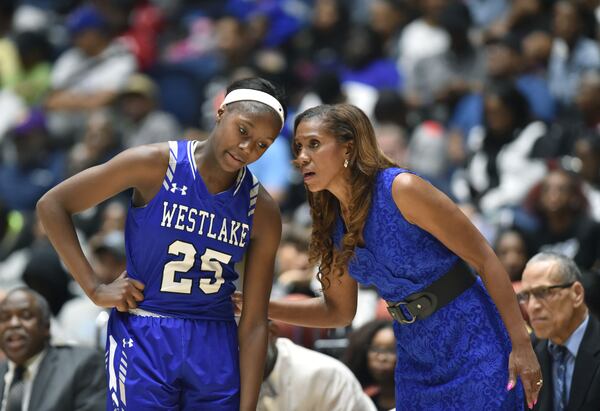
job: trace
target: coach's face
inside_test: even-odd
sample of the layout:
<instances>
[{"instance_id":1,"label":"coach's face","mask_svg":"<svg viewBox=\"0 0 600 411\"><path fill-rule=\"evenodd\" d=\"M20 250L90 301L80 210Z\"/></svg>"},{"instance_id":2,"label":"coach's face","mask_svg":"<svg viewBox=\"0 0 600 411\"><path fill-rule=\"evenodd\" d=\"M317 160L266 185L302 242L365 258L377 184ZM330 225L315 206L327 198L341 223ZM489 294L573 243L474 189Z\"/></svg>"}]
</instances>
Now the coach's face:
<instances>
[{"instance_id":1,"label":"coach's face","mask_svg":"<svg viewBox=\"0 0 600 411\"><path fill-rule=\"evenodd\" d=\"M33 295L23 290L19 290L10 294L4 299L0 305L0 347L9 359L19 365L23 364L29 359L41 351L44 347L49 338L50 334L49 324L43 318L42 311L38 305L37 301Z\"/></svg>"},{"instance_id":2,"label":"coach's face","mask_svg":"<svg viewBox=\"0 0 600 411\"><path fill-rule=\"evenodd\" d=\"M537 338L549 339L558 344L564 344L573 330L573 324L577 318L576 312L583 303L583 288L580 282L565 283L557 272L559 264L555 261L547 260L528 264L524 271L522 279L522 288L519 293L521 305L526 309L533 329Z\"/></svg>"}]
</instances>

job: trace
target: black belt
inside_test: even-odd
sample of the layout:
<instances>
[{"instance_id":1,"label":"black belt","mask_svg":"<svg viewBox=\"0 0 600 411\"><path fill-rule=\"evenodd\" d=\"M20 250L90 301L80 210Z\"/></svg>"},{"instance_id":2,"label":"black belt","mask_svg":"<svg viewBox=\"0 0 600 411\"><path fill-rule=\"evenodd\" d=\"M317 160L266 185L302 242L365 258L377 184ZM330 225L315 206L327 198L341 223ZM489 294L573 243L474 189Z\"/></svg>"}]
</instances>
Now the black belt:
<instances>
[{"instance_id":1,"label":"black belt","mask_svg":"<svg viewBox=\"0 0 600 411\"><path fill-rule=\"evenodd\" d=\"M460 258L452 267L449 271L422 291L409 295L404 301L396 302L388 302L388 311L395 320L402 324L408 324L427 318L437 310L450 302L475 283L476 277L467 264Z\"/></svg>"}]
</instances>

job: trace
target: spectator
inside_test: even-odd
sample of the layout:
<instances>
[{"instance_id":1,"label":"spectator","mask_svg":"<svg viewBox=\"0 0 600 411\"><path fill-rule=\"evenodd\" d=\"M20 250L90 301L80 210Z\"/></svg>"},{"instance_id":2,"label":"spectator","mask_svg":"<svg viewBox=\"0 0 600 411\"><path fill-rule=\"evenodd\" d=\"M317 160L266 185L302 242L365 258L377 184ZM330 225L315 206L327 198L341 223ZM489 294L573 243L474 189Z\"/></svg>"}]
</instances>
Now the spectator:
<instances>
[{"instance_id":1,"label":"spectator","mask_svg":"<svg viewBox=\"0 0 600 411\"><path fill-rule=\"evenodd\" d=\"M343 360L357 377L364 390L371 398L379 411L388 410L395 406L394 370L397 360L395 339L391 320L375 320L365 324L349 335L349 344L343 356Z\"/></svg>"},{"instance_id":2,"label":"spectator","mask_svg":"<svg viewBox=\"0 0 600 411\"><path fill-rule=\"evenodd\" d=\"M524 234L518 228L508 228L498 233L494 246L494 250L510 277L513 286L521 281L521 277L526 264L530 256L528 244Z\"/></svg>"},{"instance_id":3,"label":"spectator","mask_svg":"<svg viewBox=\"0 0 600 411\"><path fill-rule=\"evenodd\" d=\"M554 4L553 31L555 36L550 57L548 75L551 92L564 107L570 105L575 97L580 77L586 71L600 69L600 48L594 40L587 38L583 35L583 28L582 9L576 3L562 0Z\"/></svg>"},{"instance_id":4,"label":"spectator","mask_svg":"<svg viewBox=\"0 0 600 411\"><path fill-rule=\"evenodd\" d=\"M600 223L600 133L594 137L581 138L575 142L575 156L580 162L579 174L583 181L583 191L590 205L590 216Z\"/></svg>"},{"instance_id":5,"label":"spectator","mask_svg":"<svg viewBox=\"0 0 600 411\"><path fill-rule=\"evenodd\" d=\"M526 99L529 104L531 113L534 118L549 122L555 118L556 110L556 103L550 91L548 83L543 74L525 70L527 61L523 58L521 42L516 36L509 34L503 37L489 39L486 43L484 50L486 57L487 78L485 80L484 87L494 87L500 84L513 83ZM464 96L458 103L449 122L451 129L457 129L466 136L476 126L482 124L483 120L484 106L483 97L481 91Z\"/></svg>"},{"instance_id":6,"label":"spectator","mask_svg":"<svg viewBox=\"0 0 600 411\"><path fill-rule=\"evenodd\" d=\"M111 112L105 109L99 109L89 114L86 123L86 127L82 139L73 146L69 154L68 173L72 175L92 166L97 165L109 160L121 150L121 142L117 130L115 129L114 118Z\"/></svg>"},{"instance_id":7,"label":"spectator","mask_svg":"<svg viewBox=\"0 0 600 411\"><path fill-rule=\"evenodd\" d=\"M398 59L398 45L403 27L411 17L408 5L402 0L372 0L369 6L369 26L377 33L381 40L386 55L394 59Z\"/></svg>"},{"instance_id":8,"label":"spectator","mask_svg":"<svg viewBox=\"0 0 600 411\"><path fill-rule=\"evenodd\" d=\"M541 365L544 383L534 410L565 410L590 411L600 409L600 321L587 313L588 309L584 301L584 290L581 280L581 273L572 259L556 253L541 253L536 255L528 262L523 275L522 290L518 295L519 303L525 306L536 338L535 350Z\"/></svg>"},{"instance_id":9,"label":"spectator","mask_svg":"<svg viewBox=\"0 0 600 411\"><path fill-rule=\"evenodd\" d=\"M367 26L356 26L351 28L342 48L342 55L343 63L340 74L342 86L348 103L358 106L371 117L380 91L388 89L395 90L401 90L403 86L403 78L393 61L384 55L380 39L374 31Z\"/></svg>"},{"instance_id":10,"label":"spectator","mask_svg":"<svg viewBox=\"0 0 600 411\"><path fill-rule=\"evenodd\" d=\"M103 355L96 351L82 348L50 345L50 311L47 303L42 296L27 288L20 288L9 292L0 305L0 346L8 358L7 362L0 363L0 394L2 398L1 406L3 410L93 411L104 411L106 407L105 389L106 383L103 373L104 366Z\"/></svg>"},{"instance_id":11,"label":"spectator","mask_svg":"<svg viewBox=\"0 0 600 411\"><path fill-rule=\"evenodd\" d=\"M524 96L512 85L502 84L484 92L484 125L472 130L468 137L467 144L473 154L467 165L465 178L468 189L454 185L454 195L461 201L473 201L488 217L496 213L501 207L516 206L522 201L531 187L544 177L546 168L543 162L529 158L533 145L546 131L545 125L538 121L532 121L528 103Z\"/></svg>"},{"instance_id":12,"label":"spectator","mask_svg":"<svg viewBox=\"0 0 600 411\"><path fill-rule=\"evenodd\" d=\"M412 106L422 111L428 111L424 116L446 123L455 105L465 94L480 90L485 79L485 64L484 55L481 49L477 48L469 37L469 29L472 22L470 12L466 5L459 2L451 2L442 10L440 18L440 25L448 33L450 40L449 48L445 52L424 58L417 63L411 83L407 84L409 101Z\"/></svg>"},{"instance_id":13,"label":"spectator","mask_svg":"<svg viewBox=\"0 0 600 411\"><path fill-rule=\"evenodd\" d=\"M375 129L377 143L384 154L392 160L392 161L400 166L407 166L409 157L408 148L408 139L405 130L399 126L394 124L389 123L376 126Z\"/></svg>"},{"instance_id":14,"label":"spectator","mask_svg":"<svg viewBox=\"0 0 600 411\"><path fill-rule=\"evenodd\" d=\"M530 33L534 31L549 31L551 19L547 1L541 0L520 0L511 2L510 9L503 16L490 26L484 36L488 35L492 37L503 36L509 33L513 33L521 40Z\"/></svg>"},{"instance_id":15,"label":"spectator","mask_svg":"<svg viewBox=\"0 0 600 411\"><path fill-rule=\"evenodd\" d=\"M278 337L278 327L270 321L269 330L269 341L263 381L257 411L304 411L308 410L321 411L376 411L372 401L362 391L358 382L350 370L338 360L328 356L297 345L285 338Z\"/></svg>"},{"instance_id":16,"label":"spectator","mask_svg":"<svg viewBox=\"0 0 600 411\"><path fill-rule=\"evenodd\" d=\"M81 6L68 17L67 26L73 38L74 46L63 53L56 62L52 71L51 92L46 101L46 107L53 113L50 125L51 131L59 137L66 139L73 138L77 131L82 131L86 111L108 105L123 87L128 78L136 69L136 60L123 45L111 38L105 17L93 6Z\"/></svg>"},{"instance_id":17,"label":"spectator","mask_svg":"<svg viewBox=\"0 0 600 411\"><path fill-rule=\"evenodd\" d=\"M142 74L133 74L128 80L118 100L117 112L120 116L117 120L119 133L122 135L124 148L129 148L140 145L167 141L179 137L181 133L177 120L172 114L157 109L158 91L156 84L147 76Z\"/></svg>"},{"instance_id":18,"label":"spectator","mask_svg":"<svg viewBox=\"0 0 600 411\"><path fill-rule=\"evenodd\" d=\"M566 155L573 155L575 142L581 137L593 137L596 133L600 133L600 70L595 71L588 71L580 76L578 89L573 106L563 112L556 121L550 124L547 134L536 143L532 154L537 157L552 159Z\"/></svg>"},{"instance_id":19,"label":"spectator","mask_svg":"<svg viewBox=\"0 0 600 411\"><path fill-rule=\"evenodd\" d=\"M14 156L9 156L4 163L0 165L0 196L10 209L32 211L41 195L64 178L65 172L65 156L61 151L53 148L46 125L46 116L40 109L32 109L25 116L12 130L9 143L14 149Z\"/></svg>"},{"instance_id":20,"label":"spectator","mask_svg":"<svg viewBox=\"0 0 600 411\"><path fill-rule=\"evenodd\" d=\"M532 234L533 249L537 251L551 251L560 253L572 259L583 269L590 269L599 263L600 255L600 224L592 220L587 213L587 202L583 194L581 182L577 175L562 169L558 169L550 172L532 193L531 208L540 225Z\"/></svg>"},{"instance_id":21,"label":"spectator","mask_svg":"<svg viewBox=\"0 0 600 411\"><path fill-rule=\"evenodd\" d=\"M447 51L450 45L450 38L447 32L441 27L440 22L441 12L449 2L448 0L425 0L417 3L420 8L422 15L407 25L402 32L399 44L399 58L398 65L408 82L412 82L415 71L416 64L423 58L443 53Z\"/></svg>"}]
</instances>

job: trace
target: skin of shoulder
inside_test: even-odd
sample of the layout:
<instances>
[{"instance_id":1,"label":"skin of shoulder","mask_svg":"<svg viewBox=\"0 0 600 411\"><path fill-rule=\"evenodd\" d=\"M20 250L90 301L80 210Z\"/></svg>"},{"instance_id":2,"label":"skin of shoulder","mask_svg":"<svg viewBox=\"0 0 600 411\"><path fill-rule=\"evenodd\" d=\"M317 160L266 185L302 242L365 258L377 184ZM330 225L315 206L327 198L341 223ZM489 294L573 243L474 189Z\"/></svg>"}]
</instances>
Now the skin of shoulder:
<instances>
[{"instance_id":1,"label":"skin of shoulder","mask_svg":"<svg viewBox=\"0 0 600 411\"><path fill-rule=\"evenodd\" d=\"M407 173L401 173L395 177L392 186L392 196L397 207L407 221L419 227L433 235L447 247L470 264L480 273L483 267L485 259L493 253L488 243L454 202L428 182L413 174Z\"/></svg>"}]
</instances>

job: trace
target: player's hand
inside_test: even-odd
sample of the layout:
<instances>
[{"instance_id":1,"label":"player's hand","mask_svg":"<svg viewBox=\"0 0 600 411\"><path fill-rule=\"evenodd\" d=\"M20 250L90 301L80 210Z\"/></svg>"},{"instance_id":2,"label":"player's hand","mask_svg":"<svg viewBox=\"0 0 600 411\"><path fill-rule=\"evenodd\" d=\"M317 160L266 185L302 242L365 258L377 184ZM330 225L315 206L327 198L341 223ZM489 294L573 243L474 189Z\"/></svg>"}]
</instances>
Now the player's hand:
<instances>
[{"instance_id":1,"label":"player's hand","mask_svg":"<svg viewBox=\"0 0 600 411\"><path fill-rule=\"evenodd\" d=\"M235 316L241 316L242 311L243 307L243 293L239 291L235 291L232 295L232 300L234 307L234 312Z\"/></svg>"},{"instance_id":2,"label":"player's hand","mask_svg":"<svg viewBox=\"0 0 600 411\"><path fill-rule=\"evenodd\" d=\"M527 404L531 410L537 402L539 393L543 383L541 370L536 356L530 343L525 343L518 345L513 345L513 349L509 358L509 379L507 389L515 389L517 375L521 379L525 393Z\"/></svg>"},{"instance_id":3,"label":"player's hand","mask_svg":"<svg viewBox=\"0 0 600 411\"><path fill-rule=\"evenodd\" d=\"M101 284L95 289L91 298L96 305L107 308L115 307L118 311L123 312L136 308L138 302L143 301L144 297L142 292L144 289L145 285L139 281L127 277L127 272L125 271L115 280L108 284Z\"/></svg>"}]
</instances>

